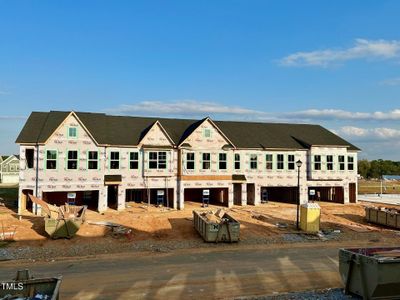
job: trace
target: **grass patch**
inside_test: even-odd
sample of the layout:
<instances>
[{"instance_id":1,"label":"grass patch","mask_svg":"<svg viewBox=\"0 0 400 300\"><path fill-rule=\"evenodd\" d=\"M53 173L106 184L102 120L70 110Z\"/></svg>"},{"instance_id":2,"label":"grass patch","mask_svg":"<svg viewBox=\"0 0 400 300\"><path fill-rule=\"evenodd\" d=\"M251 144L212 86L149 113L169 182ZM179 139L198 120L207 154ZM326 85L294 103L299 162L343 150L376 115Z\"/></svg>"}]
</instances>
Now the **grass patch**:
<instances>
[{"instance_id":1,"label":"grass patch","mask_svg":"<svg viewBox=\"0 0 400 300\"><path fill-rule=\"evenodd\" d=\"M377 180L360 180L358 183L358 193L361 194L366 194L381 193L381 181ZM385 194L400 194L400 182L398 181L383 181L382 188L382 192Z\"/></svg>"}]
</instances>

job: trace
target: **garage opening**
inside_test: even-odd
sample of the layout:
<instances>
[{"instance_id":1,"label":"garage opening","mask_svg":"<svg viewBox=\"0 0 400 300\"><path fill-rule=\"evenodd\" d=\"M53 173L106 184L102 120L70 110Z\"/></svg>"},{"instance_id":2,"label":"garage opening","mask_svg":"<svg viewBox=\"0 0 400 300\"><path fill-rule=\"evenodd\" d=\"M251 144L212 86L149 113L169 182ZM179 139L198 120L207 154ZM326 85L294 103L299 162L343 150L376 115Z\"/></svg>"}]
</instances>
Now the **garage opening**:
<instances>
[{"instance_id":1,"label":"garage opening","mask_svg":"<svg viewBox=\"0 0 400 300\"><path fill-rule=\"evenodd\" d=\"M298 188L296 187L262 187L261 189L261 193L262 201L271 201L289 203L296 204L297 202L298 192Z\"/></svg>"},{"instance_id":2,"label":"garage opening","mask_svg":"<svg viewBox=\"0 0 400 300\"><path fill-rule=\"evenodd\" d=\"M241 205L242 203L242 184L236 183L234 183L233 186L233 195L234 205Z\"/></svg>"},{"instance_id":3,"label":"garage opening","mask_svg":"<svg viewBox=\"0 0 400 300\"><path fill-rule=\"evenodd\" d=\"M344 192L343 187L309 187L308 190L308 194L309 200L314 201L334 202L337 203L344 203Z\"/></svg>"},{"instance_id":4,"label":"garage opening","mask_svg":"<svg viewBox=\"0 0 400 300\"><path fill-rule=\"evenodd\" d=\"M213 205L216 205L228 207L228 188L187 188L189 189L184 189L184 201L189 201L202 203L203 195L203 190L209 190L209 203Z\"/></svg>"},{"instance_id":5,"label":"garage opening","mask_svg":"<svg viewBox=\"0 0 400 300\"><path fill-rule=\"evenodd\" d=\"M85 191L55 192L43 192L43 200L50 204L55 205L59 205L57 206L63 205L66 203L75 203L75 205L87 205L89 209L98 211L99 190L91 190L89 191ZM70 197L75 193L75 199Z\"/></svg>"},{"instance_id":6,"label":"garage opening","mask_svg":"<svg viewBox=\"0 0 400 300\"><path fill-rule=\"evenodd\" d=\"M126 202L148 203L148 197L150 197L150 204L155 205L161 205L167 207L173 208L174 196L174 189L170 188L171 189L126 189Z\"/></svg>"},{"instance_id":7,"label":"garage opening","mask_svg":"<svg viewBox=\"0 0 400 300\"><path fill-rule=\"evenodd\" d=\"M23 191L22 189L21 202L21 206L22 210L26 210L33 213L33 204L29 197L29 195L33 195L33 190L28 189L24 189Z\"/></svg>"}]
</instances>

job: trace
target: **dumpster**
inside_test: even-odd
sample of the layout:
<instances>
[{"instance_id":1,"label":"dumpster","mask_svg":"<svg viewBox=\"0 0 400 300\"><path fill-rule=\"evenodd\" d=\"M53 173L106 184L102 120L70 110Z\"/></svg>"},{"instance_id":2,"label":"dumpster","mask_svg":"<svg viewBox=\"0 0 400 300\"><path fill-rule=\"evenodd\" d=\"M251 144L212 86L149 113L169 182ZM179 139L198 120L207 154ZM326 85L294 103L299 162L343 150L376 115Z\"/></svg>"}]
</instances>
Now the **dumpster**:
<instances>
[{"instance_id":1,"label":"dumpster","mask_svg":"<svg viewBox=\"0 0 400 300\"><path fill-rule=\"evenodd\" d=\"M345 285L345 292L355 294L367 299L400 299L400 247L384 247L380 248L365 248L339 249L339 269L342 281Z\"/></svg>"},{"instance_id":2,"label":"dumpster","mask_svg":"<svg viewBox=\"0 0 400 300\"><path fill-rule=\"evenodd\" d=\"M397 229L400 229L400 210L381 207L366 207L365 210L366 215L366 219L368 222L377 224L390 227Z\"/></svg>"},{"instance_id":3,"label":"dumpster","mask_svg":"<svg viewBox=\"0 0 400 300\"><path fill-rule=\"evenodd\" d=\"M41 278L35 278L31 277L28 270L22 270L17 272L17 277L13 280L8 281L4 282L0 285L0 300L19 299L40 299L55 300L59 299L59 292L62 279L61 276Z\"/></svg>"},{"instance_id":4,"label":"dumpster","mask_svg":"<svg viewBox=\"0 0 400 300\"><path fill-rule=\"evenodd\" d=\"M31 195L29 195L32 201L42 207L42 211L46 214L44 217L45 229L46 233L48 233L50 237L54 239L61 238L72 238L76 233L85 219L85 213L88 206L78 206L66 204L59 207L49 204L42 200Z\"/></svg>"},{"instance_id":5,"label":"dumpster","mask_svg":"<svg viewBox=\"0 0 400 300\"><path fill-rule=\"evenodd\" d=\"M193 211L193 220L195 228L206 242L238 242L240 233L240 223L227 213L223 213L221 218L219 217L220 213L211 211Z\"/></svg>"},{"instance_id":6,"label":"dumpster","mask_svg":"<svg viewBox=\"0 0 400 300\"><path fill-rule=\"evenodd\" d=\"M320 227L320 206L316 203L310 203L312 202L301 205L300 210L300 228L305 231L308 232L318 232Z\"/></svg>"}]
</instances>

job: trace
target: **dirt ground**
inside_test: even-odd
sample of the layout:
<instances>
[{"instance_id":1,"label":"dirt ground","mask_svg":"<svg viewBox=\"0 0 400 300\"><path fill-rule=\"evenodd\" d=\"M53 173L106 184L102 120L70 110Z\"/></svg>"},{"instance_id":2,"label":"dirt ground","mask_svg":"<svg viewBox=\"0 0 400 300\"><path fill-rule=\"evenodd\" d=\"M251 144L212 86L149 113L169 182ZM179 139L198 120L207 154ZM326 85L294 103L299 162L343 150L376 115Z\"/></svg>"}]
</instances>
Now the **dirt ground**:
<instances>
[{"instance_id":1,"label":"dirt ground","mask_svg":"<svg viewBox=\"0 0 400 300\"><path fill-rule=\"evenodd\" d=\"M0 232L16 232L13 237L14 243L9 243L5 248L12 249L20 249L28 246L32 248L51 248L56 253L58 248L61 254L65 247L78 246L82 248L79 255L84 255L89 247L92 255L96 245L104 251L115 251L126 249L127 243L139 245L141 241L148 243L149 247L157 242L168 243L174 247L201 247L202 239L193 227L192 210L217 210L219 206L211 206L205 209L201 208L200 203L186 202L184 210L178 211L135 203L128 203L125 211L121 212L111 210L101 213L89 210L86 215L86 222L81 227L76 236L70 240L53 240L48 237L44 230L43 218L27 212L19 221L16 212L4 206L0 206ZM303 240L297 238L298 232L295 227L296 213L296 205L272 202L256 206L235 206L227 211L241 223L240 244L299 242ZM368 203L346 204L325 203L321 202L321 223L320 227L324 233L330 234L334 230L339 230L339 234L326 236L337 241L356 240L382 241L400 238L399 232L388 228L384 228L367 223L364 218L364 207L373 205ZM110 227L89 224L90 221L105 221L120 224L127 228L131 232L121 235L114 235ZM305 241L319 240L316 235L307 235ZM104 250L104 244L108 244L108 250Z\"/></svg>"}]
</instances>

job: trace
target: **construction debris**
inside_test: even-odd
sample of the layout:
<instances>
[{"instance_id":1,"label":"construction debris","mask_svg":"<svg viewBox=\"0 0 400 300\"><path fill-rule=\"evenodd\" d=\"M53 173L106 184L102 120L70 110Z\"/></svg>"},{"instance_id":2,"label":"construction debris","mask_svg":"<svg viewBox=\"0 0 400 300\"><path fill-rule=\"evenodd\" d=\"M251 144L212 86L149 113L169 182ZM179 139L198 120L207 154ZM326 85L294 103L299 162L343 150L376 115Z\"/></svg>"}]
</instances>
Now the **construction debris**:
<instances>
[{"instance_id":1,"label":"construction debris","mask_svg":"<svg viewBox=\"0 0 400 300\"><path fill-rule=\"evenodd\" d=\"M122 237L120 236L125 236L127 239L132 240L132 229L126 227L122 225L110 222L104 221L87 221L88 224L92 225L96 225L110 227L111 229L111 233L112 237L117 238Z\"/></svg>"}]
</instances>

